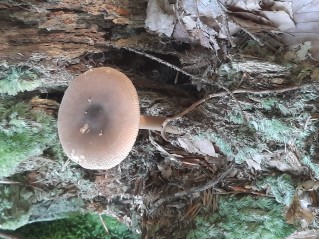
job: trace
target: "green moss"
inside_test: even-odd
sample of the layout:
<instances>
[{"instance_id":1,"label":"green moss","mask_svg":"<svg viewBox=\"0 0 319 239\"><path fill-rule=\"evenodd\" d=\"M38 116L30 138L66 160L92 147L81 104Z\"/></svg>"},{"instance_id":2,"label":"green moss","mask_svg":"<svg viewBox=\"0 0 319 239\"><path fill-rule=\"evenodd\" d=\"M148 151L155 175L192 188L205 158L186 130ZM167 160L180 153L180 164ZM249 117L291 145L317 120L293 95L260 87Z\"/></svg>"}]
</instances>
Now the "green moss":
<instances>
[{"instance_id":1,"label":"green moss","mask_svg":"<svg viewBox=\"0 0 319 239\"><path fill-rule=\"evenodd\" d=\"M315 162L312 161L310 156L309 155L305 155L301 160L303 164L310 168L313 172L316 178L319 179L319 164Z\"/></svg>"},{"instance_id":2,"label":"green moss","mask_svg":"<svg viewBox=\"0 0 319 239\"><path fill-rule=\"evenodd\" d=\"M0 229L10 230L14 230L26 224L28 221L30 214L30 207L28 202L32 194L25 188L17 185L0 185Z\"/></svg>"},{"instance_id":3,"label":"green moss","mask_svg":"<svg viewBox=\"0 0 319 239\"><path fill-rule=\"evenodd\" d=\"M227 97L211 99L200 106L196 115L193 116L196 122L188 127L195 129L189 134L194 138L204 138L212 141L223 154L237 163L244 163L247 159L251 159L258 155L265 154L268 156L262 157L266 160L272 157L271 152L286 150L295 154L295 149L298 153L298 158L313 171L318 178L319 168L316 162L317 156L317 143L318 122L311 115L318 110L316 106L319 95L316 87L306 87L301 89L278 94L259 95L255 94L240 94L236 95L237 103L231 96ZM267 165L267 162L261 162L262 165Z\"/></svg>"},{"instance_id":4,"label":"green moss","mask_svg":"<svg viewBox=\"0 0 319 239\"><path fill-rule=\"evenodd\" d=\"M40 86L42 82L39 78L39 74L36 70L26 66L10 66L10 67L5 64L1 64L0 67L0 95L12 95L10 96L16 95L20 92L33 90Z\"/></svg>"},{"instance_id":5,"label":"green moss","mask_svg":"<svg viewBox=\"0 0 319 239\"><path fill-rule=\"evenodd\" d=\"M229 157L234 157L234 153L232 149L232 145L225 139L220 135L216 134L218 133L210 132L206 132L206 135L205 133L201 134L201 137L207 138L211 140L216 143L222 152Z\"/></svg>"},{"instance_id":6,"label":"green moss","mask_svg":"<svg viewBox=\"0 0 319 239\"><path fill-rule=\"evenodd\" d=\"M205 138L214 142L225 155L230 158L234 159L236 163L240 163L244 162L248 158L253 157L263 145L262 144L255 146L256 142L253 136L248 127L236 126L231 127L233 128L223 127L225 128L220 128L218 133L210 131L202 132L198 138Z\"/></svg>"},{"instance_id":7,"label":"green moss","mask_svg":"<svg viewBox=\"0 0 319 239\"><path fill-rule=\"evenodd\" d=\"M266 98L261 100L261 107L265 109L266 110L270 110L278 103L278 99L273 97L268 97Z\"/></svg>"},{"instance_id":8,"label":"green moss","mask_svg":"<svg viewBox=\"0 0 319 239\"><path fill-rule=\"evenodd\" d=\"M127 226L121 223L115 219L111 217L107 216L102 216L109 233L106 232L102 224L98 215L94 214L76 214L71 217L59 220L48 222L40 222L27 225L16 231L24 237L22 238L29 239L93 239L114 239L118 238L125 239L135 239L139 238L139 236L131 232Z\"/></svg>"},{"instance_id":9,"label":"green moss","mask_svg":"<svg viewBox=\"0 0 319 239\"><path fill-rule=\"evenodd\" d=\"M43 150L56 143L57 137L56 122L52 117L44 113L31 111L29 106L24 103L16 103L12 101L5 100L0 103L0 177L11 175L14 171L15 167L22 161L34 156L41 155Z\"/></svg>"},{"instance_id":10,"label":"green moss","mask_svg":"<svg viewBox=\"0 0 319 239\"><path fill-rule=\"evenodd\" d=\"M244 118L243 117L243 116L240 111L236 110L232 110L232 111L227 112L227 117L229 120L230 121L234 123L235 124L244 124L245 122Z\"/></svg>"},{"instance_id":11,"label":"green moss","mask_svg":"<svg viewBox=\"0 0 319 239\"><path fill-rule=\"evenodd\" d=\"M316 99L319 97L313 92L301 92L301 93L288 100L277 97L266 97L261 99L259 108L262 109L269 111L276 109L280 111L281 114L286 115L291 115L296 116L304 112L305 108L306 108L312 105L308 104L308 102L312 100Z\"/></svg>"},{"instance_id":12,"label":"green moss","mask_svg":"<svg viewBox=\"0 0 319 239\"><path fill-rule=\"evenodd\" d=\"M269 176L257 182L256 186L261 189L265 189L270 191L275 198L277 202L282 204L286 206L289 206L293 199L295 191L295 187L293 183L292 179L289 175L283 174L284 175L276 176Z\"/></svg>"},{"instance_id":13,"label":"green moss","mask_svg":"<svg viewBox=\"0 0 319 239\"><path fill-rule=\"evenodd\" d=\"M261 239L279 239L284 238L289 235L294 231L294 227L285 223L285 221L282 215L283 210L283 206L275 202L275 200L267 198L253 198L248 196L246 197L230 197L226 196L219 199L219 209L217 213L206 217L200 216L196 218L195 224L195 228L188 233L187 239L196 239L194 238L209 239L215 238L222 239L236 239L240 238Z\"/></svg>"},{"instance_id":14,"label":"green moss","mask_svg":"<svg viewBox=\"0 0 319 239\"><path fill-rule=\"evenodd\" d=\"M75 197L71 198L63 198L59 197L61 198L51 200L47 199L40 202L33 202L33 205L31 205L31 215L26 224L31 223L43 221L51 221L66 218L75 213L77 213L83 209L85 205L83 199ZM51 197L50 195L46 195L43 192L43 196ZM57 195L57 192L52 192L52 194Z\"/></svg>"},{"instance_id":15,"label":"green moss","mask_svg":"<svg viewBox=\"0 0 319 239\"><path fill-rule=\"evenodd\" d=\"M262 137L264 141L275 141L281 143L288 143L292 138L299 137L304 137L303 132L297 128L292 126L288 126L287 124L282 121L278 119L271 119L263 118L261 119L254 119L256 120L249 122L253 125L256 132L258 134Z\"/></svg>"}]
</instances>

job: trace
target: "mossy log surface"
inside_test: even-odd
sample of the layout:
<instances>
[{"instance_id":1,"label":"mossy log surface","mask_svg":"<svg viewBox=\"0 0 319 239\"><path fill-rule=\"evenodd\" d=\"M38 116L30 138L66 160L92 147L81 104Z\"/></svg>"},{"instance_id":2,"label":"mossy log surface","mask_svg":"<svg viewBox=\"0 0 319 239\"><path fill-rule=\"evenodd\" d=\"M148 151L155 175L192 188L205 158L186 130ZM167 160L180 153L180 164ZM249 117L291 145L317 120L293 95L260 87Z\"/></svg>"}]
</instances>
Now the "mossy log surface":
<instances>
[{"instance_id":1,"label":"mossy log surface","mask_svg":"<svg viewBox=\"0 0 319 239\"><path fill-rule=\"evenodd\" d=\"M89 210L115 216L145 237L168 238L185 238L191 223L196 237L207 228L205 217L194 218L198 215L213 214L217 210L219 194L245 194L268 197L270 190L275 200L269 200L280 208L275 213L285 225L280 210L289 204L299 182L319 178L318 157L318 63L313 61L286 61L282 52L262 46L252 40L248 34L240 33L233 38L238 47L227 52L216 52L200 46L185 44L147 32L144 27L145 13L147 2L142 0L99 1L54 1L26 1L2 0L0 5L0 89L1 111L6 112L5 116L0 115L0 131L3 141L12 143L8 148L16 148L22 135L29 136L34 134L39 138L36 152L26 146L26 152L32 151L30 158L23 160L8 177L1 178L0 191L7 198L14 198L21 192L21 205L15 205L5 202L5 213L9 217L7 229L30 222L60 218L78 210ZM69 161L63 153L57 137L56 124L57 111L64 91L73 78L86 70L101 66L116 67L129 77L138 90L142 114L169 116L172 124L180 129L183 134L176 135L140 130L136 143L128 157L117 167L107 171L86 170ZM22 102L34 112L44 110L51 120L45 123L27 115L28 110L19 111L5 105L8 100L13 104ZM9 215L20 206L24 206L21 214ZM41 137L50 140L43 148ZM44 128L48 130L39 135L36 131ZM224 205L230 205L231 199L224 199ZM231 45L223 41L224 50ZM46 138L45 132L55 132ZM253 199L242 199L243 204ZM216 228L210 228L214 234ZM210 218L213 223L217 218ZM229 214L227 209L222 212Z\"/></svg>"}]
</instances>

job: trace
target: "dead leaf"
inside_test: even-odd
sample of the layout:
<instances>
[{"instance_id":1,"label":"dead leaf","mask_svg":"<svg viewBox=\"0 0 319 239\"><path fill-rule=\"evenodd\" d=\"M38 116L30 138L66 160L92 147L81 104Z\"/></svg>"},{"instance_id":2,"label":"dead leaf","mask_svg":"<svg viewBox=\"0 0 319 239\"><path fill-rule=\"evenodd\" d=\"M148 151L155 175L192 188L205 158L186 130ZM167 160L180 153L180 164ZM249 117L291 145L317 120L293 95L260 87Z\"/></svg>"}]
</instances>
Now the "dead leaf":
<instances>
[{"instance_id":1,"label":"dead leaf","mask_svg":"<svg viewBox=\"0 0 319 239\"><path fill-rule=\"evenodd\" d=\"M165 12L163 8L163 5L168 8L169 8L168 3L166 0L150 0L148 3L146 13L145 27L150 30L167 36L170 37L172 36L175 25L175 17L174 15L170 15L169 12ZM161 7L162 4L162 9Z\"/></svg>"},{"instance_id":2,"label":"dead leaf","mask_svg":"<svg viewBox=\"0 0 319 239\"><path fill-rule=\"evenodd\" d=\"M298 59L301 61L306 60L310 49L311 49L312 45L311 47L311 42L309 41L305 42L304 43L299 45L299 50L297 50L296 54Z\"/></svg>"},{"instance_id":3,"label":"dead leaf","mask_svg":"<svg viewBox=\"0 0 319 239\"><path fill-rule=\"evenodd\" d=\"M277 29L276 27L268 25L262 25L249 20L245 20L235 16L230 16L230 20L231 19L241 27L241 28L246 29L253 32L270 31L276 31Z\"/></svg>"},{"instance_id":4,"label":"dead leaf","mask_svg":"<svg viewBox=\"0 0 319 239\"><path fill-rule=\"evenodd\" d=\"M178 41L184 42L187 43L194 43L194 39L191 38L189 34L186 30L182 24L182 22L181 24L180 22L176 24L173 34L173 37Z\"/></svg>"},{"instance_id":5,"label":"dead leaf","mask_svg":"<svg viewBox=\"0 0 319 239\"><path fill-rule=\"evenodd\" d=\"M169 179L169 178L172 174L172 170L170 166L171 165L165 164L161 164L157 165L157 166L160 171L163 178L168 179Z\"/></svg>"},{"instance_id":6,"label":"dead leaf","mask_svg":"<svg viewBox=\"0 0 319 239\"><path fill-rule=\"evenodd\" d=\"M250 168L254 168L256 170L261 170L261 163L264 159L265 158L264 155L256 154L258 155L254 155L253 158L248 158L246 161L246 162Z\"/></svg>"},{"instance_id":7,"label":"dead leaf","mask_svg":"<svg viewBox=\"0 0 319 239\"><path fill-rule=\"evenodd\" d=\"M262 1L256 0L225 0L221 1L223 4L229 7L240 9L248 11L257 11L261 9L260 6L260 2Z\"/></svg>"},{"instance_id":8,"label":"dead leaf","mask_svg":"<svg viewBox=\"0 0 319 239\"><path fill-rule=\"evenodd\" d=\"M317 230L305 230L307 231L294 232L293 234L286 238L287 239L318 239L319 237L319 231Z\"/></svg>"},{"instance_id":9,"label":"dead leaf","mask_svg":"<svg viewBox=\"0 0 319 239\"><path fill-rule=\"evenodd\" d=\"M187 30L191 30L195 29L197 25L195 21L189 16L186 16L182 18L182 20L184 24L185 29Z\"/></svg>"},{"instance_id":10,"label":"dead leaf","mask_svg":"<svg viewBox=\"0 0 319 239\"><path fill-rule=\"evenodd\" d=\"M294 196L293 202L292 203L289 207L287 211L285 216L287 223L291 224L295 224L299 222L301 223L302 227L306 227L314 220L314 216L311 211L307 208L308 205L303 202L303 204L298 194L298 191L297 191Z\"/></svg>"},{"instance_id":11,"label":"dead leaf","mask_svg":"<svg viewBox=\"0 0 319 239\"><path fill-rule=\"evenodd\" d=\"M311 78L312 80L319 81L319 68L315 68L312 73Z\"/></svg>"},{"instance_id":12,"label":"dead leaf","mask_svg":"<svg viewBox=\"0 0 319 239\"><path fill-rule=\"evenodd\" d=\"M199 139L191 140L185 137L179 137L177 140L180 146L190 153L195 153L203 155L206 155L214 157L218 157L218 154L216 154L213 144L209 141L205 139Z\"/></svg>"},{"instance_id":13,"label":"dead leaf","mask_svg":"<svg viewBox=\"0 0 319 239\"><path fill-rule=\"evenodd\" d=\"M319 20L319 0L307 0L303 1L293 0L292 3L293 16L293 20L296 26L295 28L287 31L288 34L282 34L282 38L285 44L290 45L294 45L306 42L307 41L319 41L319 30L318 26Z\"/></svg>"},{"instance_id":14,"label":"dead leaf","mask_svg":"<svg viewBox=\"0 0 319 239\"><path fill-rule=\"evenodd\" d=\"M288 14L286 12L282 11L275 11L277 12L269 11L262 11L261 14L263 16L270 20L274 26L278 28L281 31L285 31L296 28L295 27L295 24Z\"/></svg>"},{"instance_id":15,"label":"dead leaf","mask_svg":"<svg viewBox=\"0 0 319 239\"><path fill-rule=\"evenodd\" d=\"M304 182L299 185L298 185L297 189L301 189L305 191L316 190L319 188L319 181L307 180L309 181Z\"/></svg>"},{"instance_id":16,"label":"dead leaf","mask_svg":"<svg viewBox=\"0 0 319 239\"><path fill-rule=\"evenodd\" d=\"M283 11L287 13L290 17L291 18L293 18L294 17L292 3L291 1L276 1L271 3L273 3L273 4L271 8L271 10L276 11Z\"/></svg>"},{"instance_id":17,"label":"dead leaf","mask_svg":"<svg viewBox=\"0 0 319 239\"><path fill-rule=\"evenodd\" d=\"M195 147L191 141L191 140L188 139L184 137L180 137L176 140L178 140L179 145L187 151L187 152L192 153L197 153L198 149Z\"/></svg>"},{"instance_id":18,"label":"dead leaf","mask_svg":"<svg viewBox=\"0 0 319 239\"><path fill-rule=\"evenodd\" d=\"M215 19L220 16L225 14L221 7L219 2L216 0L196 0L197 4L198 15L201 17L202 16L208 17L209 18L213 18Z\"/></svg>"}]
</instances>

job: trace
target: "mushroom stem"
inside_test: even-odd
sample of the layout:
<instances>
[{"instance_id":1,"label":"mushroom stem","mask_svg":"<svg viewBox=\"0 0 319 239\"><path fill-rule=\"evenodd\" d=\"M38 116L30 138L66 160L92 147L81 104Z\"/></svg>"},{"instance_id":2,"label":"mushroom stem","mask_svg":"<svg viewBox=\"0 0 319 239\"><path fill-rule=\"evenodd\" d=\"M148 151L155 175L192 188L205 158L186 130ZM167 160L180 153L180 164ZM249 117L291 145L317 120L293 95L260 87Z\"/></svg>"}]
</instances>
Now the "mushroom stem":
<instances>
[{"instance_id":1,"label":"mushroom stem","mask_svg":"<svg viewBox=\"0 0 319 239\"><path fill-rule=\"evenodd\" d=\"M168 118L164 117L156 116L151 116L141 115L140 118L140 122L139 129L146 129L150 130L161 131L163 122ZM168 124L165 128L165 132L175 134L180 134L180 131L179 131L171 126L169 125Z\"/></svg>"}]
</instances>

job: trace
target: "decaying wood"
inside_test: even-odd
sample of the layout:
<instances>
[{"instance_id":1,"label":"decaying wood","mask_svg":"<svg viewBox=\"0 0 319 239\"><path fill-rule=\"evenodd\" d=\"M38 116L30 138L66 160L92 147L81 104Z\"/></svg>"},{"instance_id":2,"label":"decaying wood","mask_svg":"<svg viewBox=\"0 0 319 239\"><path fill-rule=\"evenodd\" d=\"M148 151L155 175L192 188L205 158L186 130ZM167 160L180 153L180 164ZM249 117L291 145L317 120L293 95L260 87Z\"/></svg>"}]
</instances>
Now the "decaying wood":
<instances>
[{"instance_id":1,"label":"decaying wood","mask_svg":"<svg viewBox=\"0 0 319 239\"><path fill-rule=\"evenodd\" d=\"M50 1L43 2L35 1L2 1L0 8L0 20L1 32L0 41L1 59L15 58L19 55L25 59L27 59L37 52L48 56L61 62L66 62L70 64L77 62L79 57L83 55L87 52L95 52L100 51L107 45L109 41L115 41L120 38L125 38L129 37L128 33L132 35L136 34L136 30L143 26L145 3L138 1L117 1L116 3L112 1L80 1L76 3L72 1L60 1L62 2ZM122 30L129 27L130 31Z\"/></svg>"}]
</instances>

